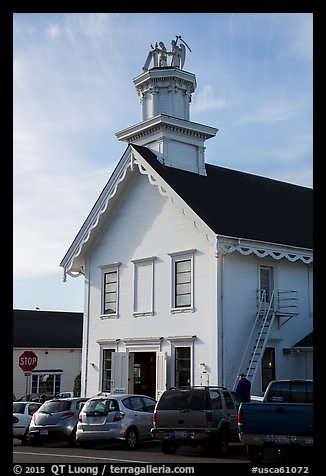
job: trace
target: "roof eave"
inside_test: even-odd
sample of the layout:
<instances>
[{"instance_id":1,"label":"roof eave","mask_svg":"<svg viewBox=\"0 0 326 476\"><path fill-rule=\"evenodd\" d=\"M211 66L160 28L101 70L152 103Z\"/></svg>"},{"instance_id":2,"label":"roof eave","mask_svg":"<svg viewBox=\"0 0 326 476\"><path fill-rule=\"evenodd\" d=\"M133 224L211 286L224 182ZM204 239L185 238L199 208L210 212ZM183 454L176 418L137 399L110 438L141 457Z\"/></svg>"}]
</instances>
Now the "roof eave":
<instances>
[{"instance_id":1,"label":"roof eave","mask_svg":"<svg viewBox=\"0 0 326 476\"><path fill-rule=\"evenodd\" d=\"M93 231L98 225L101 215L106 211L109 201L116 193L120 183L123 181L126 175L128 167L133 168L133 161L132 152L129 144L97 200L69 248L61 262L60 265L64 270L64 282L68 273L71 277L77 277L84 273L85 266L84 259L84 252L86 243L88 242Z\"/></svg>"}]
</instances>

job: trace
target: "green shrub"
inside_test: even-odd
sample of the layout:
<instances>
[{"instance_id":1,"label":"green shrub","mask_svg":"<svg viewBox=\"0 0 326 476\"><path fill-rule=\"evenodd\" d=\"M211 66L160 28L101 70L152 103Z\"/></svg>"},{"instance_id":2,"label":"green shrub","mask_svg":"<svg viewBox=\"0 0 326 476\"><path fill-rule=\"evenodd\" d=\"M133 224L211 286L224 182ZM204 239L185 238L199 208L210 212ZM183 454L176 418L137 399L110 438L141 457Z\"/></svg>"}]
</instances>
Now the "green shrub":
<instances>
[{"instance_id":1,"label":"green shrub","mask_svg":"<svg viewBox=\"0 0 326 476\"><path fill-rule=\"evenodd\" d=\"M79 374L75 377L74 381L74 385L73 390L74 396L79 397L81 392L81 372L79 372Z\"/></svg>"}]
</instances>

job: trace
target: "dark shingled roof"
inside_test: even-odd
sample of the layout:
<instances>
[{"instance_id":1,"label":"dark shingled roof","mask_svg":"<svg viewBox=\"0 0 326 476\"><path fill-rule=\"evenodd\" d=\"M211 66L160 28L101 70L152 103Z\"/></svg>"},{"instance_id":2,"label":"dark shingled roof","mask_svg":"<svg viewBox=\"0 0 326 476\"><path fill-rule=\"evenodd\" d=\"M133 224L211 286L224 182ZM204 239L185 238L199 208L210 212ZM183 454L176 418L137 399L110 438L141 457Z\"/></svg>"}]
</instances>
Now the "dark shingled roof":
<instances>
[{"instance_id":1,"label":"dark shingled roof","mask_svg":"<svg viewBox=\"0 0 326 476\"><path fill-rule=\"evenodd\" d=\"M312 332L306 336L291 347L299 347L304 348L304 347L308 348L313 347L313 332Z\"/></svg>"},{"instance_id":2,"label":"dark shingled roof","mask_svg":"<svg viewBox=\"0 0 326 476\"><path fill-rule=\"evenodd\" d=\"M82 343L83 313L74 312L31 310L27 310L13 309L13 347L58 348L82 348Z\"/></svg>"},{"instance_id":3,"label":"dark shingled roof","mask_svg":"<svg viewBox=\"0 0 326 476\"><path fill-rule=\"evenodd\" d=\"M145 147L131 144L155 170L189 206L196 214L200 216L215 233L238 238L248 239L313 249L312 222L313 190L308 188L255 175L213 165L206 164L207 177L197 174L162 165L157 159L155 154Z\"/></svg>"}]
</instances>

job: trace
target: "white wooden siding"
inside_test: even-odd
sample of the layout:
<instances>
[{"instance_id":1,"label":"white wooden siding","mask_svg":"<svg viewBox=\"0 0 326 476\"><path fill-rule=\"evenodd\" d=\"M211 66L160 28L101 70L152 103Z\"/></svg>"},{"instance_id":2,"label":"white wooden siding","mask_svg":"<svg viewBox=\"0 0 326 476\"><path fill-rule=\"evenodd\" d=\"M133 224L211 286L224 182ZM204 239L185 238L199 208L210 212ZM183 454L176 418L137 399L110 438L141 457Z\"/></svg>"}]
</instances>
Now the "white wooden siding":
<instances>
[{"instance_id":1,"label":"white wooden siding","mask_svg":"<svg viewBox=\"0 0 326 476\"><path fill-rule=\"evenodd\" d=\"M102 229L93 248L89 250L87 265L86 296L89 301L84 314L89 316L89 333L84 335L84 352L88 347L88 355L83 367L83 378L87 380L87 395L95 395L100 389L100 348L97 339L119 339L118 352L127 351L122 339L136 337L163 337L160 350L168 354L167 380L170 385L172 380L170 360L171 345L166 336L196 335L193 350L194 359L193 366L194 384L200 384L201 371L198 363L205 362L211 385L221 384L232 387L257 311L258 270L260 264L272 265L274 269L275 287L298 290L299 296L299 315L293 318L279 330L275 324L269 344L275 348L278 377L300 373L296 366L297 356L284 355L282 349L291 346L312 330L311 308L311 290L309 298L308 287L312 285L307 266L301 262L291 262L285 260L260 259L253 255L244 256L236 252L224 256L223 272L218 270L214 247L207 240L169 199L160 195L157 187L149 184L147 176L136 174L130 180L124 194L119 195L109 221ZM171 263L169 253L176 253L195 248L194 259L194 312L171 313ZM154 276L154 316L134 317L134 261L150 257L155 257ZM101 306L101 266L113 262L119 262L119 318L100 320ZM220 340L216 340L218 321L222 326ZM259 377L252 391L260 393ZM224 369L217 381L218 367ZM223 283L217 281L217 275L221 276ZM307 357L306 366L312 365ZM90 367L88 362L94 362L94 366ZM146 297L140 296L140 301Z\"/></svg>"},{"instance_id":2,"label":"white wooden siding","mask_svg":"<svg viewBox=\"0 0 326 476\"><path fill-rule=\"evenodd\" d=\"M136 175L126 197L121 197L111 222L103 229L100 239L90 255L89 265L90 277L90 301L89 362L95 362L96 368L87 368L87 394L94 394L99 391L100 384L99 367L99 346L96 342L99 338L122 339L132 337L156 336L165 338L169 335L186 335L197 335L196 348L202 349L208 363L210 353L206 343L209 342L209 348L216 348L216 337L211 331L215 318L214 292L215 268L214 248L202 233L195 231L191 221L185 218L179 209L175 208L169 200L159 194L157 187L149 184L147 177L140 175ZM194 312L171 314L171 260L169 253L181 252L190 249L196 249L194 256ZM133 317L133 260L143 259L149 256L155 256L154 279L154 316ZM100 291L101 287L100 276L100 266L110 262L120 262L119 274L120 274L119 318L114 320L100 320ZM161 350L170 353L171 345L165 341ZM210 363L212 373L216 374L216 359ZM119 351L124 351L124 344L119 342ZM194 368L197 369L199 362L195 356ZM198 358L202 353L197 351Z\"/></svg>"},{"instance_id":3,"label":"white wooden siding","mask_svg":"<svg viewBox=\"0 0 326 476\"><path fill-rule=\"evenodd\" d=\"M312 331L312 324L309 309L308 282L308 274L307 265L300 262L290 262L284 259L279 261L267 259L262 259L252 256L245 256L236 253L225 256L224 273L223 323L224 335L223 341L224 359L224 383L227 387L233 385L256 315L257 307L258 269L260 265L265 264L274 268L275 288L298 291L298 315L293 317L279 329L277 319L270 334L268 346L275 348L277 372L276 378L298 377L298 373L303 377L296 366L298 360L294 358L294 351L291 356L283 354L283 348L289 348ZM260 368L253 391L259 393L260 389L259 382Z\"/></svg>"}]
</instances>

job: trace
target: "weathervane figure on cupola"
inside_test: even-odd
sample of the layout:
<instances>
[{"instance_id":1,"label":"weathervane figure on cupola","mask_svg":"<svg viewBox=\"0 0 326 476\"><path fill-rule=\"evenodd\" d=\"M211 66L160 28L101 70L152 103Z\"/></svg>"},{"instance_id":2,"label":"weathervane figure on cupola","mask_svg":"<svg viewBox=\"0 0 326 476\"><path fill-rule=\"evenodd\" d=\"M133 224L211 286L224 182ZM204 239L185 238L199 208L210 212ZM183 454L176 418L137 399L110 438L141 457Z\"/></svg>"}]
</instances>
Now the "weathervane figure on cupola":
<instances>
[{"instance_id":1,"label":"weathervane figure on cupola","mask_svg":"<svg viewBox=\"0 0 326 476\"><path fill-rule=\"evenodd\" d=\"M151 62L153 62L153 68L170 66L176 68L183 69L185 61L186 53L186 46L191 53L191 50L187 43L184 41L180 35L176 35L176 40L171 40L171 51L167 51L167 50L163 42L155 43L155 48L151 43L151 49L148 54L146 61L142 69L144 72L148 71ZM171 60L170 65L167 64L167 60L168 56L171 56ZM180 39L180 45L177 44Z\"/></svg>"}]
</instances>

